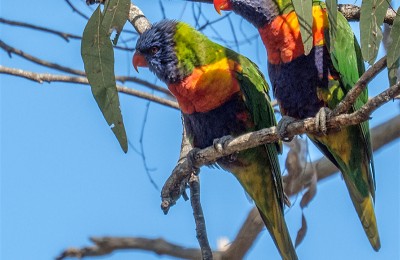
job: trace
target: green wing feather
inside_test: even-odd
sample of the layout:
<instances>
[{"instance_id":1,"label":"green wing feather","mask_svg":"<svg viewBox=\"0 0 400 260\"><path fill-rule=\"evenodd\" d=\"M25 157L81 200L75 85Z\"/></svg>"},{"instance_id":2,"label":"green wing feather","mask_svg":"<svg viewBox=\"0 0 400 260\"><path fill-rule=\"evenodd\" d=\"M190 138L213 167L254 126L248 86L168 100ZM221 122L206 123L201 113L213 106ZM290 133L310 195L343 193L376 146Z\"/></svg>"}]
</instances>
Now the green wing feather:
<instances>
[{"instance_id":1,"label":"green wing feather","mask_svg":"<svg viewBox=\"0 0 400 260\"><path fill-rule=\"evenodd\" d=\"M239 80L241 89L245 96L245 101L246 105L249 109L254 121L256 129L257 130L277 125L269 94L269 86L257 65L244 56L239 55L237 58L243 69L237 76ZM277 195L282 207L284 202L284 196L279 163L277 155L282 150L281 143L277 141L277 143L264 145L271 163L272 170L276 183L277 189Z\"/></svg>"},{"instance_id":2,"label":"green wing feather","mask_svg":"<svg viewBox=\"0 0 400 260\"><path fill-rule=\"evenodd\" d=\"M341 13L338 13L337 26L337 33L334 48L330 55L335 69L339 72L341 85L342 89L345 95L354 86L360 77L365 71L365 67L363 61L360 47L347 21ZM372 182L375 183L375 174L371 144L369 126L368 120L359 125L370 162L373 176ZM352 107L352 111L358 110L362 106L368 101L368 90L367 88L361 93ZM375 184L373 184L371 188L371 192L374 198L374 193Z\"/></svg>"},{"instance_id":3,"label":"green wing feather","mask_svg":"<svg viewBox=\"0 0 400 260\"><path fill-rule=\"evenodd\" d=\"M255 197L257 206L264 222L281 254L282 259L289 260L294 260L298 259L290 237L289 232L284 219L283 208L285 197L282 184L280 168L277 154L281 152L281 146L280 141L255 148L248 152L257 155L253 157L257 164L262 166L255 171L252 179L259 179L258 183L252 182L250 189ZM269 87L257 65L245 57L233 52L226 51L228 58L240 63L242 69L236 72L236 77L239 82L244 101L253 118L256 130L273 126L277 124L268 93ZM246 178L242 176L242 181L246 184ZM270 176L262 176L265 174L270 174ZM263 168L265 167L271 168L268 170ZM260 199L260 195L265 197ZM275 192L276 197L272 195ZM264 162L269 162L269 165Z\"/></svg>"}]
</instances>

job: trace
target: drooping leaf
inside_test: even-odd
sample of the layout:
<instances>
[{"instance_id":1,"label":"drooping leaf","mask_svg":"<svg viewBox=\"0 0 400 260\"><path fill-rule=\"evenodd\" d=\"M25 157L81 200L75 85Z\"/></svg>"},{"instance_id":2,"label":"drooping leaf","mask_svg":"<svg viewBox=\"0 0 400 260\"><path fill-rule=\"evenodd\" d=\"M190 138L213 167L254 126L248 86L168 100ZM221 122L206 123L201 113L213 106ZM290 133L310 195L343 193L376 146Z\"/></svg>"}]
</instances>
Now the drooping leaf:
<instances>
[{"instance_id":1,"label":"drooping leaf","mask_svg":"<svg viewBox=\"0 0 400 260\"><path fill-rule=\"evenodd\" d=\"M300 204L301 209L305 208L315 196L316 195L317 187L317 181L318 179L316 171L313 171L315 172L311 175L311 179L307 185L308 189L307 190L302 197Z\"/></svg>"},{"instance_id":2,"label":"drooping leaf","mask_svg":"<svg viewBox=\"0 0 400 260\"><path fill-rule=\"evenodd\" d=\"M312 0L293 0L292 2L300 24L300 31L304 48L305 55L309 54L313 46L312 26L313 22L312 9Z\"/></svg>"},{"instance_id":3,"label":"drooping leaf","mask_svg":"<svg viewBox=\"0 0 400 260\"><path fill-rule=\"evenodd\" d=\"M329 43L328 43L331 53L334 49L334 44L336 39L337 27L337 15L338 11L337 6L337 0L326 0L326 4L328 13L329 27Z\"/></svg>"},{"instance_id":4,"label":"drooping leaf","mask_svg":"<svg viewBox=\"0 0 400 260\"><path fill-rule=\"evenodd\" d=\"M126 134L120 109L120 105L116 85L114 73L114 54L112 45L107 32L105 28L101 26L101 22L102 16L100 6L94 11L83 32L81 47L81 53L85 69L91 88L94 97L107 122L111 127L121 146L124 152L127 152L128 147Z\"/></svg>"},{"instance_id":5,"label":"drooping leaf","mask_svg":"<svg viewBox=\"0 0 400 260\"><path fill-rule=\"evenodd\" d=\"M387 64L389 75L389 80L391 85L393 85L399 80L398 75L399 66L400 60L400 7L397 11L397 13L391 29L389 38L391 39L391 42L388 48L387 53Z\"/></svg>"},{"instance_id":6,"label":"drooping leaf","mask_svg":"<svg viewBox=\"0 0 400 260\"><path fill-rule=\"evenodd\" d=\"M388 75L390 86L392 86L397 83L400 79L400 60L399 58L396 62L395 61L391 67L388 67Z\"/></svg>"},{"instance_id":7,"label":"drooping leaf","mask_svg":"<svg viewBox=\"0 0 400 260\"><path fill-rule=\"evenodd\" d=\"M105 4L102 23L103 27L108 31L109 35L115 30L117 34L113 40L113 44L116 45L121 31L122 31L123 27L127 20L129 15L129 11L131 0L108 0Z\"/></svg>"},{"instance_id":8,"label":"drooping leaf","mask_svg":"<svg viewBox=\"0 0 400 260\"><path fill-rule=\"evenodd\" d=\"M288 173L286 180L285 192L292 193L293 189L297 185L299 181L302 177L305 168L307 164L307 158L308 146L306 141L298 137L294 137L292 141L284 144L290 147L290 148L285 161L285 167Z\"/></svg>"},{"instance_id":9,"label":"drooping leaf","mask_svg":"<svg viewBox=\"0 0 400 260\"><path fill-rule=\"evenodd\" d=\"M389 0L363 0L362 3L360 13L360 24L361 46L362 54L365 61L372 65L376 59L378 51L382 38L382 31L381 27L389 5Z\"/></svg>"},{"instance_id":10,"label":"drooping leaf","mask_svg":"<svg viewBox=\"0 0 400 260\"><path fill-rule=\"evenodd\" d=\"M304 213L302 213L302 225L300 229L298 230L295 242L295 247L296 247L302 242L305 237L308 228L306 219L304 215Z\"/></svg>"}]
</instances>

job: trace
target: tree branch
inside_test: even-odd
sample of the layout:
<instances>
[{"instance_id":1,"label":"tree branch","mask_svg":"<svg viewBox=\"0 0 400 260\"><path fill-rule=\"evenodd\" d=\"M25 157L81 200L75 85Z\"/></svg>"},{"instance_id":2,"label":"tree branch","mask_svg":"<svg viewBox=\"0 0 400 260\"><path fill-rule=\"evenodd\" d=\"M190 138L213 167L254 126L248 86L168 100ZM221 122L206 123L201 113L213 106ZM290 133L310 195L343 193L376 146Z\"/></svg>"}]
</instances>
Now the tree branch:
<instances>
[{"instance_id":1,"label":"tree branch","mask_svg":"<svg viewBox=\"0 0 400 260\"><path fill-rule=\"evenodd\" d=\"M197 174L192 173L192 174L189 180L189 184L191 195L191 205L193 209L193 215L195 220L196 228L196 236L200 245L203 260L212 260L213 258L212 252L208 241L204 216L200 200L200 182L199 178Z\"/></svg>"},{"instance_id":2,"label":"tree branch","mask_svg":"<svg viewBox=\"0 0 400 260\"><path fill-rule=\"evenodd\" d=\"M47 82L49 83L54 82L62 82L83 84L88 85L89 83L86 77L77 77L61 75L57 75L46 73L37 73L23 70L19 69L11 68L0 65L0 73L21 77L40 83ZM179 109L179 106L177 102L163 98L144 92L130 88L121 85L117 85L117 90L122 93L134 96L155 102L159 104L167 106L175 109Z\"/></svg>"},{"instance_id":3,"label":"tree branch","mask_svg":"<svg viewBox=\"0 0 400 260\"><path fill-rule=\"evenodd\" d=\"M350 4L338 4L338 9L348 21L359 21L360 17L360 7ZM396 15L395 11L391 8L389 8L384 19L384 23L391 25L393 24L394 19Z\"/></svg>"},{"instance_id":4,"label":"tree branch","mask_svg":"<svg viewBox=\"0 0 400 260\"><path fill-rule=\"evenodd\" d=\"M91 256L101 256L109 254L115 250L126 249L134 249L150 251L160 255L168 255L185 259L201 259L201 253L199 249L195 248L189 248L177 245L166 241L162 238L155 239L151 239L136 237L93 237L89 239L96 245L82 248L71 248L67 249L58 256L57 255L56 260L60 260L71 257L81 258Z\"/></svg>"},{"instance_id":5,"label":"tree branch","mask_svg":"<svg viewBox=\"0 0 400 260\"><path fill-rule=\"evenodd\" d=\"M260 216L258 209L255 206L249 213L245 221L241 227L233 242L231 244L226 251L221 252L221 259L227 259L225 260L234 259L244 259L244 257L248 251L252 246L258 236L259 233L264 229L265 225Z\"/></svg>"},{"instance_id":6,"label":"tree branch","mask_svg":"<svg viewBox=\"0 0 400 260\"><path fill-rule=\"evenodd\" d=\"M359 21L360 17L360 7L350 4L338 4L338 11L341 12L348 21ZM396 15L395 11L393 9L389 8L384 19L384 22L390 25L392 25L395 17ZM191 2L195 2L211 4L213 3L213 0L185 0Z\"/></svg>"},{"instance_id":7,"label":"tree branch","mask_svg":"<svg viewBox=\"0 0 400 260\"><path fill-rule=\"evenodd\" d=\"M346 95L344 99L336 106L332 114L334 116L347 112L358 97L366 87L367 84L378 74L384 69L385 69L387 65L386 56L377 61L373 66L372 66L361 76L357 82L353 87Z\"/></svg>"},{"instance_id":8,"label":"tree branch","mask_svg":"<svg viewBox=\"0 0 400 260\"><path fill-rule=\"evenodd\" d=\"M82 39L82 37L77 35L72 34L59 31L40 26L38 26L28 23L13 21L5 19L0 17L0 23L16 26L28 28L49 33L56 35L64 39L65 41L69 42L70 39L74 39L78 40ZM134 51L134 48L130 48L119 46L113 45L114 48L126 51Z\"/></svg>"},{"instance_id":9,"label":"tree branch","mask_svg":"<svg viewBox=\"0 0 400 260\"><path fill-rule=\"evenodd\" d=\"M212 146L200 150L194 154L193 167L199 168L205 164L209 164L224 156L264 144L278 141L279 137L275 127L271 127L254 132L245 134L235 138L227 143L224 150L218 151ZM400 81L377 96L371 99L363 106L358 110L350 114L343 114L330 118L327 122L327 128L332 129L340 126L355 125L369 119L369 115L376 109L396 96L400 93ZM171 175L166 182L162 190L162 208L164 212L168 212L169 208L176 202L176 198L171 194L177 194L177 190L182 189L181 185L181 181L187 178L194 169L190 165L186 159L176 166ZM307 119L296 121L288 125L287 130L290 136L306 133L318 133L315 123L315 118L307 118Z\"/></svg>"},{"instance_id":10,"label":"tree branch","mask_svg":"<svg viewBox=\"0 0 400 260\"><path fill-rule=\"evenodd\" d=\"M0 40L0 47L8 53L11 58L11 54L15 54L25 59L40 65L50 68L69 73L76 75L85 76L87 74L83 71L74 69L67 67L38 58L13 47ZM167 95L171 98L175 99L169 90L165 88L151 83L145 80L136 77L120 76L115 76L116 80L123 83L128 82L133 82L145 86L149 88L163 93Z\"/></svg>"}]
</instances>

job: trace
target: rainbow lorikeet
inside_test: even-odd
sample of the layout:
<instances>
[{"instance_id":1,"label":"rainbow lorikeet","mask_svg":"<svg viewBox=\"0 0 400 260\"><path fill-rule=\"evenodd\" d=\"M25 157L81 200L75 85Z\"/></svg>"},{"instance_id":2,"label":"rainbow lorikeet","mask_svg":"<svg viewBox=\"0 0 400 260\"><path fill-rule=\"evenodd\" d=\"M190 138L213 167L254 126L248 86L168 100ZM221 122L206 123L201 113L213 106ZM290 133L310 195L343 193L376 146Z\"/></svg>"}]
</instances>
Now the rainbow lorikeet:
<instances>
[{"instance_id":1,"label":"rainbow lorikeet","mask_svg":"<svg viewBox=\"0 0 400 260\"><path fill-rule=\"evenodd\" d=\"M245 57L210 40L205 36L188 25L182 22L164 20L155 24L141 35L137 42L136 49L133 59L134 67L141 66L147 67L168 85L169 89L178 100L184 119L184 125L188 136L193 146L200 149L215 144L213 140L227 135L236 136L241 134L276 125L276 122L268 93L269 88L262 74L254 63ZM291 240L283 215L284 194L282 186L280 169L277 156L281 148L279 143L273 143L246 150L234 155L222 158L217 161L218 165L234 174L246 191L254 201L283 259L298 259Z\"/></svg>"},{"instance_id":2,"label":"rainbow lorikeet","mask_svg":"<svg viewBox=\"0 0 400 260\"><path fill-rule=\"evenodd\" d=\"M313 17L312 31L313 35L313 47L308 56L304 55L304 47L301 39L299 22L291 0L214 0L214 5L217 11L224 10L231 10L246 19L256 27L266 48L268 56L268 71L274 94L278 101L284 119L278 126L281 136L285 136L285 121L289 118L302 119L316 116L323 124L325 116L329 114L329 110L334 108L354 85L365 70L359 45L347 21L340 12L337 17L337 33L333 51L328 51L329 41L326 37L329 26L325 4L319 1L313 1L312 11ZM322 135L307 135L316 145L341 171L348 189L351 198L365 231L372 246L376 251L380 249L380 242L374 210L375 187L373 159L368 121L358 125L345 127L332 131L325 136L326 128L321 124ZM368 94L366 89L356 101L351 110L356 110L367 102Z\"/></svg>"}]
</instances>

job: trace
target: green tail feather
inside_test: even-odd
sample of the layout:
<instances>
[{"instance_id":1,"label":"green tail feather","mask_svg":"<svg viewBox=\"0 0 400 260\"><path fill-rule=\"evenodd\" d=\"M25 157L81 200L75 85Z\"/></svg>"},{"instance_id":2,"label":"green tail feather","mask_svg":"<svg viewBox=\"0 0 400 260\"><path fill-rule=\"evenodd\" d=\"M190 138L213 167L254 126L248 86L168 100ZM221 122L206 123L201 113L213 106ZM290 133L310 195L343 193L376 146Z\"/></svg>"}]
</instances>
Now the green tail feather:
<instances>
[{"instance_id":1,"label":"green tail feather","mask_svg":"<svg viewBox=\"0 0 400 260\"><path fill-rule=\"evenodd\" d=\"M254 201L267 228L280 253L282 259L289 260L294 260L298 259L284 218L282 200L278 194L283 194L282 185L278 185L275 175L281 172L275 173L268 163L268 155L266 147L262 146L239 153L237 161L233 164L218 163L223 167L232 172L246 191Z\"/></svg>"},{"instance_id":2,"label":"green tail feather","mask_svg":"<svg viewBox=\"0 0 400 260\"><path fill-rule=\"evenodd\" d=\"M360 127L356 125L342 128L341 131L324 136L315 136L309 135L310 138L317 146L341 171L351 198L365 232L374 250L378 251L380 247L380 241L374 209L374 201L375 189L372 159L370 157L361 134Z\"/></svg>"}]
</instances>

